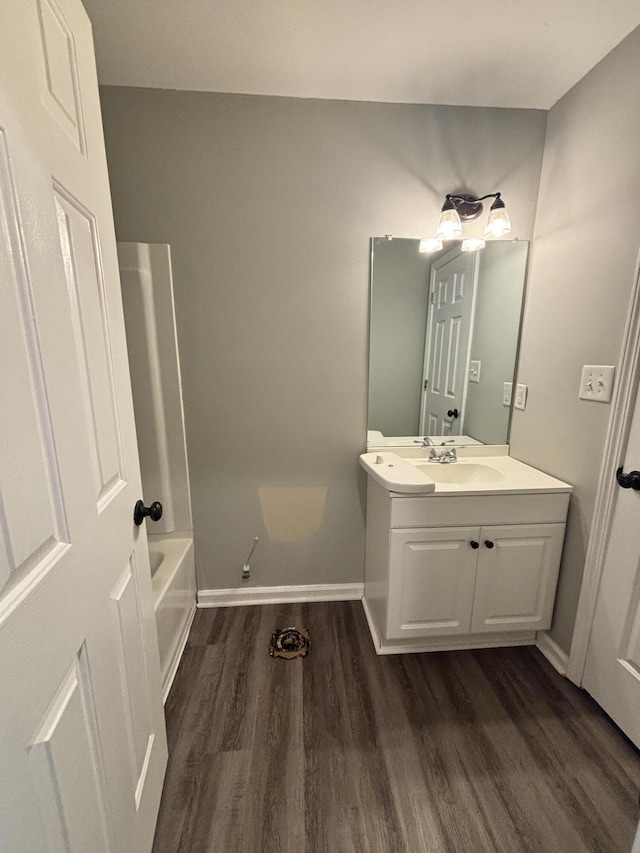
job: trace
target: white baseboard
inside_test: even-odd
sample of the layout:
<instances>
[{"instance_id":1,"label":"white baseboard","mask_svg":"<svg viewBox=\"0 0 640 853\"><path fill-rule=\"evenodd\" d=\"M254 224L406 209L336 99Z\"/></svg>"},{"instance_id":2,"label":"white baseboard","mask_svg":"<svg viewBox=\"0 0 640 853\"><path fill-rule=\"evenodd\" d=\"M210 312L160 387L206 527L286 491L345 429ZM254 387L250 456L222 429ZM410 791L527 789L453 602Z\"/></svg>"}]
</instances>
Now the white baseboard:
<instances>
[{"instance_id":1,"label":"white baseboard","mask_svg":"<svg viewBox=\"0 0 640 853\"><path fill-rule=\"evenodd\" d=\"M188 617L185 621L180 637L179 642L176 644L171 663L162 687L162 694L163 704L165 704L177 672L188 638L191 626L193 622L197 609L195 603Z\"/></svg>"},{"instance_id":2,"label":"white baseboard","mask_svg":"<svg viewBox=\"0 0 640 853\"><path fill-rule=\"evenodd\" d=\"M362 599L364 592L364 586L361 582L353 584L329 584L268 587L256 587L210 590L199 590L197 594L197 608L238 606L249 605L293 603L357 600Z\"/></svg>"},{"instance_id":3,"label":"white baseboard","mask_svg":"<svg viewBox=\"0 0 640 853\"><path fill-rule=\"evenodd\" d=\"M567 676L568 656L552 638L547 631L539 631L536 637L536 646L545 657L562 676Z\"/></svg>"}]
</instances>

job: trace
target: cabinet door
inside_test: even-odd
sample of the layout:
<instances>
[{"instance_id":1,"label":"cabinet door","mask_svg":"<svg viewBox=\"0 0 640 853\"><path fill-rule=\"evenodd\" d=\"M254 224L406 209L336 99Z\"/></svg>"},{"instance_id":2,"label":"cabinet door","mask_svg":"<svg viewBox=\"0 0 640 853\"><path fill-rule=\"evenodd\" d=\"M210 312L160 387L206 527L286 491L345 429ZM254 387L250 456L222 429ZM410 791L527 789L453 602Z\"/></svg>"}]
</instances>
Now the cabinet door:
<instances>
[{"instance_id":1,"label":"cabinet door","mask_svg":"<svg viewBox=\"0 0 640 853\"><path fill-rule=\"evenodd\" d=\"M482 527L478 563L475 596L471 632L478 633L512 630L541 630L550 627L565 528L562 524Z\"/></svg>"},{"instance_id":2,"label":"cabinet door","mask_svg":"<svg viewBox=\"0 0 640 853\"><path fill-rule=\"evenodd\" d=\"M463 528L443 528L392 531L391 538L389 593L386 634L389 639L464 634L470 631L478 550L470 544L479 541L479 527Z\"/></svg>"}]
</instances>

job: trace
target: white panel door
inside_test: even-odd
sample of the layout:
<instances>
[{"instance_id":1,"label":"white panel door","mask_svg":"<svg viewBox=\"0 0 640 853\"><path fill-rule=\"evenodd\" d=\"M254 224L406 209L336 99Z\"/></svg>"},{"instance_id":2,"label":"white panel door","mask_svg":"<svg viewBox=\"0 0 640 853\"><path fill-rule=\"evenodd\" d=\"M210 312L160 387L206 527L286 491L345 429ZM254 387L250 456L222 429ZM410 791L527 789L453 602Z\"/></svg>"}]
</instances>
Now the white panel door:
<instances>
[{"instance_id":1,"label":"white panel door","mask_svg":"<svg viewBox=\"0 0 640 853\"><path fill-rule=\"evenodd\" d=\"M640 492L619 488L611 533L602 576L588 650L582 685L635 744L640 746ZM640 468L640 393L636 400L624 466L626 472Z\"/></svg>"},{"instance_id":2,"label":"white panel door","mask_svg":"<svg viewBox=\"0 0 640 853\"><path fill-rule=\"evenodd\" d=\"M550 627L565 529L565 524L533 524L487 527L481 529L474 605L471 632L476 633L515 630L541 630Z\"/></svg>"},{"instance_id":3,"label":"white panel door","mask_svg":"<svg viewBox=\"0 0 640 853\"><path fill-rule=\"evenodd\" d=\"M391 639L413 636L417 637L454 635L469 633L471 624L479 533L479 528L438 528L408 531L392 531L391 540L389 593L386 636Z\"/></svg>"},{"instance_id":4,"label":"white panel door","mask_svg":"<svg viewBox=\"0 0 640 853\"><path fill-rule=\"evenodd\" d=\"M470 340L475 293L476 253L460 253L455 257L434 262L431 274L427 342L425 350L425 381L423 391L420 434L431 435L458 435L462 433L463 415L471 340ZM457 411L457 416L448 413Z\"/></svg>"},{"instance_id":5,"label":"white panel door","mask_svg":"<svg viewBox=\"0 0 640 853\"><path fill-rule=\"evenodd\" d=\"M150 850L166 761L166 745L146 537L132 522L133 505L141 493L114 236L90 27L80 0L3 0L0 51L0 491L0 849L5 853L47 851L144 853Z\"/></svg>"}]
</instances>

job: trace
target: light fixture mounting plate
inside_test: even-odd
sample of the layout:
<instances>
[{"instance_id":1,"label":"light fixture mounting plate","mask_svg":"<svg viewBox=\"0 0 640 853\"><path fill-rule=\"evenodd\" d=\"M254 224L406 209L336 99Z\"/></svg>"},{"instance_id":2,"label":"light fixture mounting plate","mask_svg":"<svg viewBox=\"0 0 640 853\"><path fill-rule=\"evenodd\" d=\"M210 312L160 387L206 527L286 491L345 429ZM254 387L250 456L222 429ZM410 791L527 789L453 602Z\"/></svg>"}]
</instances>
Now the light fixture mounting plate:
<instances>
[{"instance_id":1,"label":"light fixture mounting plate","mask_svg":"<svg viewBox=\"0 0 640 853\"><path fill-rule=\"evenodd\" d=\"M483 203L474 196L461 193L452 193L451 196L461 221L466 222L472 221L478 218L483 213Z\"/></svg>"}]
</instances>

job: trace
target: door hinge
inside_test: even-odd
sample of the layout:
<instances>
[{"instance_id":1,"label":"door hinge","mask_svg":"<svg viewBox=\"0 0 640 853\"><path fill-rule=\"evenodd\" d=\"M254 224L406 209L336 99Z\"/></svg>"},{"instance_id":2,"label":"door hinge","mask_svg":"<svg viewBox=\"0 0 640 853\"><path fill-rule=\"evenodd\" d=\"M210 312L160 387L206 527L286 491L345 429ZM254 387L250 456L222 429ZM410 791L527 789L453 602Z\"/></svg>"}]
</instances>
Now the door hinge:
<instances>
[{"instance_id":1,"label":"door hinge","mask_svg":"<svg viewBox=\"0 0 640 853\"><path fill-rule=\"evenodd\" d=\"M423 389L426 390L427 390L428 386L428 379L425 379Z\"/></svg>"},{"instance_id":2,"label":"door hinge","mask_svg":"<svg viewBox=\"0 0 640 853\"><path fill-rule=\"evenodd\" d=\"M435 303L435 291L431 291L430 294L430 304L434 305Z\"/></svg>"}]
</instances>

